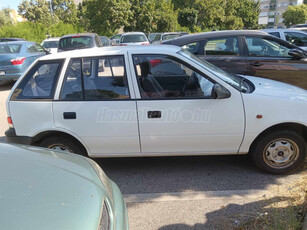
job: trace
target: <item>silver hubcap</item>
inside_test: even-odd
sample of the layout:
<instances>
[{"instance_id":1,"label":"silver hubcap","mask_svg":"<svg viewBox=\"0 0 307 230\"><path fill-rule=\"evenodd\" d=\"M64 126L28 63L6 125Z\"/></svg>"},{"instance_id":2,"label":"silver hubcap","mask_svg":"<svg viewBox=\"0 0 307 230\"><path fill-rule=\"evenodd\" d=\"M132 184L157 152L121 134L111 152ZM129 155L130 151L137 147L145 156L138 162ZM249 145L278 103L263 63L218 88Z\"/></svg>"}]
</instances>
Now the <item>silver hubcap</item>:
<instances>
[{"instance_id":1,"label":"silver hubcap","mask_svg":"<svg viewBox=\"0 0 307 230\"><path fill-rule=\"evenodd\" d=\"M59 151L68 152L72 153L72 152L67 146L60 144L55 144L48 147L48 148Z\"/></svg>"},{"instance_id":2,"label":"silver hubcap","mask_svg":"<svg viewBox=\"0 0 307 230\"><path fill-rule=\"evenodd\" d=\"M296 143L288 139L281 138L283 139L279 139L275 140L268 144L264 150L263 154L266 164L273 168L279 168L279 169L288 167L294 163L298 157L298 147Z\"/></svg>"}]
</instances>

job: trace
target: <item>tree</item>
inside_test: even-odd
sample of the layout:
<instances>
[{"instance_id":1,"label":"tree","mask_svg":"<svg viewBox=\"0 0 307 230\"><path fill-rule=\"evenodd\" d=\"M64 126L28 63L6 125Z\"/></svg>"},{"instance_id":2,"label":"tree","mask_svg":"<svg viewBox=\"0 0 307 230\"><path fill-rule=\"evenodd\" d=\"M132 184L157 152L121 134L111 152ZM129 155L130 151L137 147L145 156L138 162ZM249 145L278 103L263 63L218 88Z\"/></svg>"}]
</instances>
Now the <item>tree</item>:
<instances>
[{"instance_id":1,"label":"tree","mask_svg":"<svg viewBox=\"0 0 307 230\"><path fill-rule=\"evenodd\" d=\"M304 23L307 19L307 5L305 4L301 5L295 6L289 6L285 12L283 13L284 23L287 27L290 27L292 25Z\"/></svg>"},{"instance_id":2,"label":"tree","mask_svg":"<svg viewBox=\"0 0 307 230\"><path fill-rule=\"evenodd\" d=\"M128 19L131 13L130 9L130 5L128 0L89 0L85 2L86 11L85 9L85 15L89 22L89 29L90 29L101 35L111 36L119 29L124 26L128 24Z\"/></svg>"},{"instance_id":3,"label":"tree","mask_svg":"<svg viewBox=\"0 0 307 230\"><path fill-rule=\"evenodd\" d=\"M18 7L18 10L19 14L26 18L28 21L42 23L46 25L50 25L54 23L55 23L55 18L53 18L50 12L50 3L45 0L29 0L31 1L26 0L22 0L22 1Z\"/></svg>"},{"instance_id":4,"label":"tree","mask_svg":"<svg viewBox=\"0 0 307 230\"><path fill-rule=\"evenodd\" d=\"M236 15L241 18L245 28L248 29L258 29L259 25L258 24L258 20L260 12L260 3L258 0L257 2L248 0L240 0L237 9L236 7L237 13Z\"/></svg>"},{"instance_id":5,"label":"tree","mask_svg":"<svg viewBox=\"0 0 307 230\"><path fill-rule=\"evenodd\" d=\"M9 25L13 23L13 21L11 17L10 16L11 9L9 8L2 8L4 9L0 10L0 27L4 26L5 25Z\"/></svg>"},{"instance_id":6,"label":"tree","mask_svg":"<svg viewBox=\"0 0 307 230\"><path fill-rule=\"evenodd\" d=\"M156 12L154 20L154 26L156 26L156 30L153 30L157 32L175 31L177 27L177 13L174 9L174 7L171 1L165 0L154 0L156 1L155 8L155 12Z\"/></svg>"},{"instance_id":7,"label":"tree","mask_svg":"<svg viewBox=\"0 0 307 230\"><path fill-rule=\"evenodd\" d=\"M76 25L78 22L77 11L77 7L74 2L75 1L69 0L53 0L51 1L52 5L52 10L53 16L56 16L57 18L65 23L70 23L68 24Z\"/></svg>"},{"instance_id":8,"label":"tree","mask_svg":"<svg viewBox=\"0 0 307 230\"><path fill-rule=\"evenodd\" d=\"M179 10L178 13L178 22L182 27L186 27L192 32L198 31L197 30L197 26L196 26L198 15L198 11L192 8L186 8L182 10Z\"/></svg>"},{"instance_id":9,"label":"tree","mask_svg":"<svg viewBox=\"0 0 307 230\"><path fill-rule=\"evenodd\" d=\"M156 29L157 28L153 28L153 21L155 17L155 3L154 1L142 0L130 0L131 8L130 7L131 14L129 15L128 24L124 27L124 31L142 31L146 33L152 32L152 31Z\"/></svg>"}]
</instances>

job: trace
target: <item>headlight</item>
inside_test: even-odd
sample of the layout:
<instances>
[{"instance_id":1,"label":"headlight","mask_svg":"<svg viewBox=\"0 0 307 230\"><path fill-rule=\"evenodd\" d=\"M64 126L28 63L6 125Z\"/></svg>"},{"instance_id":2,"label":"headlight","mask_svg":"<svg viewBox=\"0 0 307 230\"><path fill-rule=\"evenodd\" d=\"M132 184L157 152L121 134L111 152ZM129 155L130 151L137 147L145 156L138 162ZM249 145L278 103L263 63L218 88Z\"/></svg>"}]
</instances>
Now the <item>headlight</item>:
<instances>
[{"instance_id":1,"label":"headlight","mask_svg":"<svg viewBox=\"0 0 307 230\"><path fill-rule=\"evenodd\" d=\"M87 159L88 161L91 165L100 179L103 185L105 186L107 194L108 194L111 201L113 202L113 194L112 187L110 181L99 165L94 161L88 158Z\"/></svg>"}]
</instances>

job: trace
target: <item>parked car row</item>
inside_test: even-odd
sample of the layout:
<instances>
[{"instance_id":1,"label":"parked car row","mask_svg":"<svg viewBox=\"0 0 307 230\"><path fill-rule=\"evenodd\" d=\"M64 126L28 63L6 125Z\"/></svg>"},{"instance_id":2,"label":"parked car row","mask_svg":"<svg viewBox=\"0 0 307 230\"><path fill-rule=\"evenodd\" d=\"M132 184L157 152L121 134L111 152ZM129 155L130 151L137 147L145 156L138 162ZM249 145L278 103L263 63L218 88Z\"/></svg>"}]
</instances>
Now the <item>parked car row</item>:
<instances>
[{"instance_id":1,"label":"parked car row","mask_svg":"<svg viewBox=\"0 0 307 230\"><path fill-rule=\"evenodd\" d=\"M182 36L178 33L158 33L150 38L160 46L149 46L150 42L143 32L125 33L110 40L90 33L67 35L60 38L43 40L46 49L36 43L24 41L0 42L0 79L16 79L21 75L12 89L7 101L8 129L5 134L9 143L18 143L23 145L0 144L0 182L3 188L1 192L1 214L0 221L4 229L39 229L42 225L46 229L94 229L104 230L129 228L126 205L119 189L90 157L172 156L250 154L255 164L264 171L276 174L288 173L303 168L306 159L307 127L307 87L306 83L307 71L306 52L298 47L278 38L259 31L224 31ZM117 38L119 47L105 47ZM44 56L48 51L55 54Z\"/></svg>"}]
</instances>

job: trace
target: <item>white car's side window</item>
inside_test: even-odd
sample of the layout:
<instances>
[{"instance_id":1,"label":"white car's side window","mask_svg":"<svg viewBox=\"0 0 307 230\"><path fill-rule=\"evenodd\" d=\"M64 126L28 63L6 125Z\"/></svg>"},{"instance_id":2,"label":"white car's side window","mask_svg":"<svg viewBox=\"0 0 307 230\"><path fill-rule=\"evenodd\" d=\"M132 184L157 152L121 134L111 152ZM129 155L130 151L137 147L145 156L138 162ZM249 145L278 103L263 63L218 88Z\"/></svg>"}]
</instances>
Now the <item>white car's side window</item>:
<instances>
[{"instance_id":1,"label":"white car's side window","mask_svg":"<svg viewBox=\"0 0 307 230\"><path fill-rule=\"evenodd\" d=\"M43 62L38 62L32 69L23 79L18 86L12 95L12 99L18 99L16 100L25 99L52 99L55 90L55 86L63 61L61 60L53 60L55 61Z\"/></svg>"},{"instance_id":2,"label":"white car's side window","mask_svg":"<svg viewBox=\"0 0 307 230\"><path fill-rule=\"evenodd\" d=\"M125 99L129 98L129 93L123 56L114 56L110 57L89 58L77 59L73 59L68 66L65 79L62 90L61 97L62 100L94 100Z\"/></svg>"},{"instance_id":3,"label":"white car's side window","mask_svg":"<svg viewBox=\"0 0 307 230\"><path fill-rule=\"evenodd\" d=\"M205 76L198 73L188 66L170 57L163 55L133 55L134 64L137 75L140 91L142 98L211 98L212 91L214 84L212 81Z\"/></svg>"}]
</instances>

